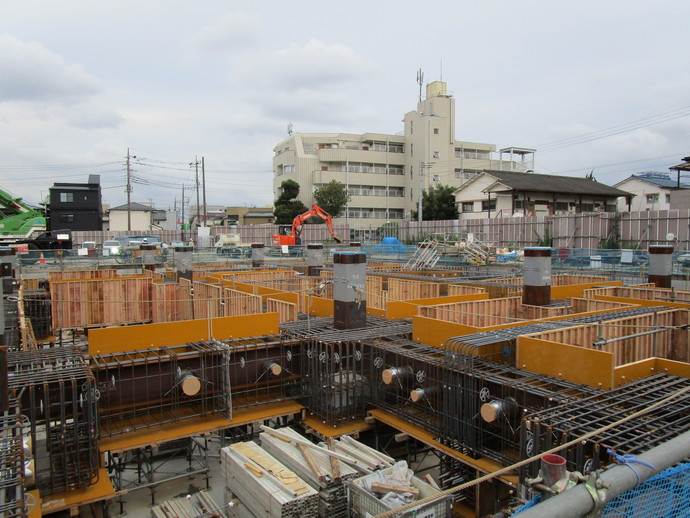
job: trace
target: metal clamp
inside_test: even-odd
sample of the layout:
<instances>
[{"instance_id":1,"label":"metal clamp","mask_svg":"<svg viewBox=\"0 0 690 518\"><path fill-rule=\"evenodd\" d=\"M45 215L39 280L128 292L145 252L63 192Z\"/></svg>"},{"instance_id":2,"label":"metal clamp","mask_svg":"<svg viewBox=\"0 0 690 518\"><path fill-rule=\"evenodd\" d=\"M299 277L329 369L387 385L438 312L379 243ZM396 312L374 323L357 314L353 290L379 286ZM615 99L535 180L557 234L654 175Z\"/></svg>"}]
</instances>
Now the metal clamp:
<instances>
[{"instance_id":1,"label":"metal clamp","mask_svg":"<svg viewBox=\"0 0 690 518\"><path fill-rule=\"evenodd\" d=\"M591 473L585 483L585 487L594 501L594 506L590 512L584 516L587 518L596 518L600 517L606 504L607 491L610 485L600 479L599 474L597 471Z\"/></svg>"}]
</instances>

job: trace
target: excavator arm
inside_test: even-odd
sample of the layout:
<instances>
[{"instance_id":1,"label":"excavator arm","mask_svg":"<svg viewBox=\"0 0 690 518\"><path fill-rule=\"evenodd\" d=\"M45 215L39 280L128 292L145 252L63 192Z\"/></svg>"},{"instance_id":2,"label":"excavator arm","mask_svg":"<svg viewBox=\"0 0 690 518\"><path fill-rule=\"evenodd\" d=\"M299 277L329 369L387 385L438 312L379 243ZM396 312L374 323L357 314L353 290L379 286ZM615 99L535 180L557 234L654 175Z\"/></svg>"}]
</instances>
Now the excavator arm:
<instances>
[{"instance_id":1,"label":"excavator arm","mask_svg":"<svg viewBox=\"0 0 690 518\"><path fill-rule=\"evenodd\" d=\"M332 216L317 205L315 203L310 210L295 217L293 220L291 231L289 236L285 236L275 235L273 238L274 245L278 246L287 244L292 245L297 244L303 229L303 224L309 219L315 216L317 216L325 220L330 234L335 241L339 243L343 241L338 234L334 230L332 222Z\"/></svg>"}]
</instances>

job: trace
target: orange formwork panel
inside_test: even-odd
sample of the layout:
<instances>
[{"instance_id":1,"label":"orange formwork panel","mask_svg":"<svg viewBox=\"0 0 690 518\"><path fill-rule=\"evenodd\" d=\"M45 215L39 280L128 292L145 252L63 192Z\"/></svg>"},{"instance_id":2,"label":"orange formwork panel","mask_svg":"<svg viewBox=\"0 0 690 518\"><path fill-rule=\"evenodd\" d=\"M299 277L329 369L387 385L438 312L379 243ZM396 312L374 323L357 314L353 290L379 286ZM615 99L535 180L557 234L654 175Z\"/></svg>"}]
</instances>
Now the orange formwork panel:
<instances>
[{"instance_id":1,"label":"orange formwork panel","mask_svg":"<svg viewBox=\"0 0 690 518\"><path fill-rule=\"evenodd\" d=\"M54 495L47 496L41 499L41 511L43 515L46 515L61 511L70 510L76 510L81 506L105 500L112 499L124 493L123 491L117 492L114 488L111 482L106 467L99 470L98 482L85 488Z\"/></svg>"},{"instance_id":2,"label":"orange formwork panel","mask_svg":"<svg viewBox=\"0 0 690 518\"><path fill-rule=\"evenodd\" d=\"M614 385L614 357L612 353L525 336L519 336L517 340L516 363L517 367L525 370L606 390L610 390Z\"/></svg>"},{"instance_id":3,"label":"orange formwork panel","mask_svg":"<svg viewBox=\"0 0 690 518\"><path fill-rule=\"evenodd\" d=\"M229 419L221 415L211 416L207 415L172 423L163 424L153 428L141 429L115 436L104 438L99 441L99 450L103 453L108 451L113 452L121 452L144 447L154 444L161 444L174 440L179 439L253 423L275 418L301 413L305 407L291 400L259 404L248 407L233 409L233 418Z\"/></svg>"},{"instance_id":4,"label":"orange formwork panel","mask_svg":"<svg viewBox=\"0 0 690 518\"><path fill-rule=\"evenodd\" d=\"M196 320L104 328L90 330L88 336L88 352L91 356L117 353L165 346L178 345L195 341L216 339L220 340L274 334L279 333L279 322L277 313L266 313L228 317L221 317L208 320Z\"/></svg>"},{"instance_id":5,"label":"orange formwork panel","mask_svg":"<svg viewBox=\"0 0 690 518\"><path fill-rule=\"evenodd\" d=\"M312 432L324 438L336 438L343 435L347 435L371 429L371 425L367 423L363 418L352 422L341 423L335 426L323 422L323 420L314 416L308 416L302 421L307 427L307 432Z\"/></svg>"}]
</instances>

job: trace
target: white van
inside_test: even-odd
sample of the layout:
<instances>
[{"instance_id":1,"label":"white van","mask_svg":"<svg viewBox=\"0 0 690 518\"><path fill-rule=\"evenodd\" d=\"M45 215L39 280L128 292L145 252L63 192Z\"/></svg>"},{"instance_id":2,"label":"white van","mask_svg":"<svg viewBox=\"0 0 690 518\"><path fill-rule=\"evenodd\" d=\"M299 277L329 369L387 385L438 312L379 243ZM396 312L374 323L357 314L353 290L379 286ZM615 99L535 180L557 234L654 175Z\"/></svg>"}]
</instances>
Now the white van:
<instances>
[{"instance_id":1,"label":"white van","mask_svg":"<svg viewBox=\"0 0 690 518\"><path fill-rule=\"evenodd\" d=\"M114 240L105 240L102 246L102 256L116 255L120 253L120 249L121 245L120 241Z\"/></svg>"}]
</instances>

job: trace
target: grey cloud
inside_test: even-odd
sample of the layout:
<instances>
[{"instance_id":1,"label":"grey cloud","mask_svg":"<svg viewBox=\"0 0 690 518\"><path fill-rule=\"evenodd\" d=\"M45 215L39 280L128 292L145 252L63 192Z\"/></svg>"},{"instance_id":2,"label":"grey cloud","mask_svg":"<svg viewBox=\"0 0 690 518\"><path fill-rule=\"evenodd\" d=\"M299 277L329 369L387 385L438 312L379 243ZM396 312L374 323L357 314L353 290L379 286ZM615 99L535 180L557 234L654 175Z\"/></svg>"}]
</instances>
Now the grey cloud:
<instances>
[{"instance_id":1,"label":"grey cloud","mask_svg":"<svg viewBox=\"0 0 690 518\"><path fill-rule=\"evenodd\" d=\"M191 38L193 44L203 49L216 51L223 50L231 50L240 47L246 47L256 42L260 39L260 34L261 24L258 16L249 13L241 12L232 12L221 16L218 20L202 29Z\"/></svg>"},{"instance_id":2,"label":"grey cloud","mask_svg":"<svg viewBox=\"0 0 690 518\"><path fill-rule=\"evenodd\" d=\"M53 52L36 42L23 42L9 35L0 35L0 101L18 101L75 100L93 95L103 90L99 80L84 71L79 64L68 65L61 56Z\"/></svg>"}]
</instances>

